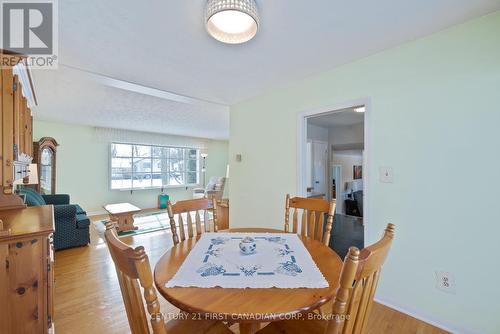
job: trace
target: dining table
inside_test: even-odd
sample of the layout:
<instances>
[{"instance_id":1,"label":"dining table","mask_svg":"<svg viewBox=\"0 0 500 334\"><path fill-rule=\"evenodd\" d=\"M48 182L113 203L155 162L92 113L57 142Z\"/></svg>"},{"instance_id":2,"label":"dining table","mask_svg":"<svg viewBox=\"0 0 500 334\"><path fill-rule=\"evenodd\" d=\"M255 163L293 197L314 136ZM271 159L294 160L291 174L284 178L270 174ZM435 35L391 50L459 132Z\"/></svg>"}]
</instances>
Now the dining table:
<instances>
[{"instance_id":1,"label":"dining table","mask_svg":"<svg viewBox=\"0 0 500 334\"><path fill-rule=\"evenodd\" d=\"M298 235L316 265L323 275L328 284L326 288L281 288L277 287L265 288L255 288L189 287L166 287L166 285L175 275L202 235L187 239L175 245L164 254L155 265L154 274L155 285L160 294L169 302L184 312L195 315L199 319L212 319L226 321L230 323L238 323L241 334L253 334L265 323L293 318L315 310L332 299L338 287L338 282L343 262L340 258L332 249L321 242L305 236ZM285 233L281 230L262 228L231 228L223 232L238 233Z\"/></svg>"}]
</instances>

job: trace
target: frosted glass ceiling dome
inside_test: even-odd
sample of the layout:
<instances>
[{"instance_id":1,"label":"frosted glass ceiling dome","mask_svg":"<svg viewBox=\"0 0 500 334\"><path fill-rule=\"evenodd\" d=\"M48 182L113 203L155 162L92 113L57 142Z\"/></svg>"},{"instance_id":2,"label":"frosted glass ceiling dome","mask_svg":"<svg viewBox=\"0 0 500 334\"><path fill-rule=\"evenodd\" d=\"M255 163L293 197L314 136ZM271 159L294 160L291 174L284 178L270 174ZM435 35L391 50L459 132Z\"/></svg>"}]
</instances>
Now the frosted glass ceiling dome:
<instances>
[{"instance_id":1,"label":"frosted glass ceiling dome","mask_svg":"<svg viewBox=\"0 0 500 334\"><path fill-rule=\"evenodd\" d=\"M205 16L206 28L209 34L214 38L224 43L233 44L238 44L246 42L250 40L257 34L259 27L259 17L255 0L208 0L206 5Z\"/></svg>"}]
</instances>

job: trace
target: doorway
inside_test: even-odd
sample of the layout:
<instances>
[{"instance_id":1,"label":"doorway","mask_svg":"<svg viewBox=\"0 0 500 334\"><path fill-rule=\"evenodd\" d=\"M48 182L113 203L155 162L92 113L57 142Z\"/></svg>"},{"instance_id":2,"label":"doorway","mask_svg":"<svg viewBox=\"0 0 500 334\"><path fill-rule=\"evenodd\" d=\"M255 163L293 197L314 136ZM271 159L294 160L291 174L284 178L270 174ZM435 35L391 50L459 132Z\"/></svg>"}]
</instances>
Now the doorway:
<instances>
[{"instance_id":1,"label":"doorway","mask_svg":"<svg viewBox=\"0 0 500 334\"><path fill-rule=\"evenodd\" d=\"M334 225L332 231L332 247L340 256L344 256L350 246L364 247L364 227L368 223L369 211L367 191L368 163L368 148L365 142L367 132L366 121L369 105L367 101L358 101L350 105L302 113L299 117L299 159L298 163L299 179L298 186L299 193L307 197L323 198L328 201L336 199L336 205Z\"/></svg>"}]
</instances>

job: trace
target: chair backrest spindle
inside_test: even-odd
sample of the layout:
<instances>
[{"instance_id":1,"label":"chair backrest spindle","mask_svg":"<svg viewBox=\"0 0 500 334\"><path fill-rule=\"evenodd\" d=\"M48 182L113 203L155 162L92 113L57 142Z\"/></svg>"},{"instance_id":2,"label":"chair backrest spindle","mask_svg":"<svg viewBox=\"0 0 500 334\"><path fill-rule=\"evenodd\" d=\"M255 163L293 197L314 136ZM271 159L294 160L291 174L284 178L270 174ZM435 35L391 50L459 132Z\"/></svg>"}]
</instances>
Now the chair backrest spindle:
<instances>
[{"instance_id":1,"label":"chair backrest spindle","mask_svg":"<svg viewBox=\"0 0 500 334\"><path fill-rule=\"evenodd\" d=\"M217 223L215 227L217 229L216 231L220 229L222 230L229 229L229 200L227 199L223 199L221 200L214 200L214 216L217 222Z\"/></svg>"},{"instance_id":2,"label":"chair backrest spindle","mask_svg":"<svg viewBox=\"0 0 500 334\"><path fill-rule=\"evenodd\" d=\"M289 194L287 194L285 208L285 231L290 233L290 209L293 209L292 216L292 228L291 232L295 233L299 233L299 229L301 235L309 237L322 242L326 245L329 245L330 237L335 211L336 203L334 199L330 202L325 200L316 198L305 198L295 197L291 198ZM325 215L329 216L325 227ZM302 212L299 220L299 211L303 211Z\"/></svg>"},{"instance_id":3,"label":"chair backrest spindle","mask_svg":"<svg viewBox=\"0 0 500 334\"><path fill-rule=\"evenodd\" d=\"M173 241L176 244L188 238L192 238L201 234L201 233L210 231L210 223L208 217L208 212L213 211L213 219L214 231L217 232L217 221L216 206L214 204L215 199L201 198L198 199L179 201L172 205L170 201L167 204L167 209L170 221ZM203 221L204 226L202 226L200 211L203 211L204 220ZM194 223L195 227L193 229L193 216L194 214ZM184 225L186 221L187 230Z\"/></svg>"},{"instance_id":4,"label":"chair backrest spindle","mask_svg":"<svg viewBox=\"0 0 500 334\"><path fill-rule=\"evenodd\" d=\"M284 231L286 232L290 232L289 221L289 210L290 208L289 203L290 195L288 194L286 195L285 208L285 226ZM295 228L295 219L293 222ZM292 231L295 233L296 233L296 231ZM294 213L295 215L295 212Z\"/></svg>"}]
</instances>

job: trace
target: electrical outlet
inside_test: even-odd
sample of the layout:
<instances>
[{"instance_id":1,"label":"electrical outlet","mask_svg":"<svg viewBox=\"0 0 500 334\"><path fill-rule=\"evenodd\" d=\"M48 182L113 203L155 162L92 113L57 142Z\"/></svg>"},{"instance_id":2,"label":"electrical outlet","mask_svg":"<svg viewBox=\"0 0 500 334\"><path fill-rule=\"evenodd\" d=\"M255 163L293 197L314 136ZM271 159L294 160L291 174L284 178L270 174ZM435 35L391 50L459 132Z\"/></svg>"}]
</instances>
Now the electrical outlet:
<instances>
[{"instance_id":1,"label":"electrical outlet","mask_svg":"<svg viewBox=\"0 0 500 334\"><path fill-rule=\"evenodd\" d=\"M437 289L447 293L454 294L456 293L456 285L454 276L452 273L444 271L437 271L435 272L436 278L436 287Z\"/></svg>"}]
</instances>

